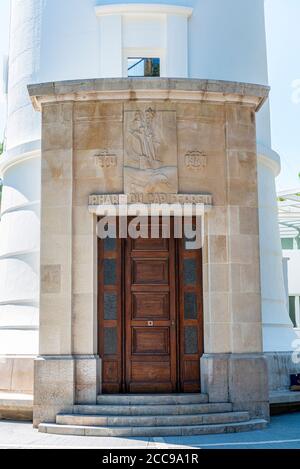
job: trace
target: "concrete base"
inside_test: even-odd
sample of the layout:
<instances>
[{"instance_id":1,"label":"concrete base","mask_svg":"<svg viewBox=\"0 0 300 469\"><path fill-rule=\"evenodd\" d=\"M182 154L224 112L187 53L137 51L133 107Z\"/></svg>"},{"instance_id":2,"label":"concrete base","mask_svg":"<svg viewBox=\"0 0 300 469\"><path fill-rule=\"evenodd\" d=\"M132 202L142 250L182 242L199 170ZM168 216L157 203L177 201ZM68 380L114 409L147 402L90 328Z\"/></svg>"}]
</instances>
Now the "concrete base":
<instances>
[{"instance_id":1,"label":"concrete base","mask_svg":"<svg viewBox=\"0 0 300 469\"><path fill-rule=\"evenodd\" d=\"M68 412L76 402L88 404L96 404L99 385L99 358L93 355L89 356L47 356L39 357L35 360L34 381L34 396L33 419L34 428L42 422L54 423L58 412Z\"/></svg>"},{"instance_id":2,"label":"concrete base","mask_svg":"<svg viewBox=\"0 0 300 469\"><path fill-rule=\"evenodd\" d=\"M261 354L205 354L201 359L201 376L202 392L208 393L210 402L231 402L233 406L233 411L248 411L252 418L258 417L269 420L269 405L268 382L267 363L265 357Z\"/></svg>"},{"instance_id":3,"label":"concrete base","mask_svg":"<svg viewBox=\"0 0 300 469\"><path fill-rule=\"evenodd\" d=\"M270 394L270 409L271 415L277 415L294 412L300 412L300 392L293 392L284 390L282 391L272 391Z\"/></svg>"},{"instance_id":4,"label":"concrete base","mask_svg":"<svg viewBox=\"0 0 300 469\"><path fill-rule=\"evenodd\" d=\"M293 352L265 352L264 354L266 358L268 367L269 390L271 394L274 391L288 391L290 386L290 374L296 374L300 373L300 363L297 364L293 362Z\"/></svg>"},{"instance_id":5,"label":"concrete base","mask_svg":"<svg viewBox=\"0 0 300 469\"><path fill-rule=\"evenodd\" d=\"M34 357L32 356L4 355L6 356L0 356L0 392L4 392L26 394L33 394L34 361Z\"/></svg>"},{"instance_id":6,"label":"concrete base","mask_svg":"<svg viewBox=\"0 0 300 469\"><path fill-rule=\"evenodd\" d=\"M300 392L282 391L272 391L269 398L270 400L270 405L277 404L292 404L299 403L300 405Z\"/></svg>"},{"instance_id":7,"label":"concrete base","mask_svg":"<svg viewBox=\"0 0 300 469\"><path fill-rule=\"evenodd\" d=\"M101 364L101 360L98 356L90 355L85 356L76 356L75 363L75 402L81 404L92 404L96 403L98 395L100 391Z\"/></svg>"},{"instance_id":8,"label":"concrete base","mask_svg":"<svg viewBox=\"0 0 300 469\"><path fill-rule=\"evenodd\" d=\"M33 413L33 396L29 394L9 393L0 392L0 419L18 420L27 421L32 421Z\"/></svg>"}]
</instances>

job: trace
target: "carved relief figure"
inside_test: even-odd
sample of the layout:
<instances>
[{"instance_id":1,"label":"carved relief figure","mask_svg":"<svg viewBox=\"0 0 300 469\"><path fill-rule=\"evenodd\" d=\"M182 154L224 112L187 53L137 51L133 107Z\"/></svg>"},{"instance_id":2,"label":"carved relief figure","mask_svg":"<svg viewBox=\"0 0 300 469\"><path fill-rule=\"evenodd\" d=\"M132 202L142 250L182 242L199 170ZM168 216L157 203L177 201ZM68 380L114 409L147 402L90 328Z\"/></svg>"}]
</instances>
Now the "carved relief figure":
<instances>
[{"instance_id":1,"label":"carved relief figure","mask_svg":"<svg viewBox=\"0 0 300 469\"><path fill-rule=\"evenodd\" d=\"M139 161L139 169L155 168L158 167L159 160L157 148L160 144L160 141L154 132L153 123L156 113L155 111L150 108L145 111L146 112L137 111L133 120L129 128L129 130L131 137L129 140L129 145L131 148L133 155L135 155Z\"/></svg>"},{"instance_id":2,"label":"carved relief figure","mask_svg":"<svg viewBox=\"0 0 300 469\"><path fill-rule=\"evenodd\" d=\"M178 189L177 158L176 121L175 115L167 111L157 111L150 108L142 109L127 112L125 116L125 146L124 187L125 193L176 193Z\"/></svg>"},{"instance_id":3,"label":"carved relief figure","mask_svg":"<svg viewBox=\"0 0 300 469\"><path fill-rule=\"evenodd\" d=\"M172 184L169 180L174 176L174 172L173 168L159 168L154 170L150 169L142 171L139 171L134 168L126 168L127 176L129 183L129 192L131 193L142 192L146 193L163 192L171 192Z\"/></svg>"}]
</instances>

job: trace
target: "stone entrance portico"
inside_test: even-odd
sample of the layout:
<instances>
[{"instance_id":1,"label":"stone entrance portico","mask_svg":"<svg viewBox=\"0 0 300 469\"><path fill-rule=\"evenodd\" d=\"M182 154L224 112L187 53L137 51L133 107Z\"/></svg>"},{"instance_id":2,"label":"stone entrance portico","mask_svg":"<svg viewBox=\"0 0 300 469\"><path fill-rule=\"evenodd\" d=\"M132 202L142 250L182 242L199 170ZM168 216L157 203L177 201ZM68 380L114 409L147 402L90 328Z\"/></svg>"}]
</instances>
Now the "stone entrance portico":
<instances>
[{"instance_id":1,"label":"stone entrance portico","mask_svg":"<svg viewBox=\"0 0 300 469\"><path fill-rule=\"evenodd\" d=\"M255 113L267 98L269 89L263 86L226 82L177 79L100 79L28 86L35 109L42 112L42 201L40 331L40 356L35 360L34 425L44 422L55 422L56 413L71 411L74 404L96 404L101 388L101 360L98 354L98 329L97 276L98 266L96 230L97 206L102 204L104 196L128 195L132 200L149 200L158 197L169 200L202 200L206 207L203 258L204 353L201 359L201 393L207 393L211 403L230 402L236 411L249 411L250 417L269 417L267 369L262 353L261 301L260 290ZM142 125L152 132L148 139L139 137Z\"/></svg>"}]
</instances>

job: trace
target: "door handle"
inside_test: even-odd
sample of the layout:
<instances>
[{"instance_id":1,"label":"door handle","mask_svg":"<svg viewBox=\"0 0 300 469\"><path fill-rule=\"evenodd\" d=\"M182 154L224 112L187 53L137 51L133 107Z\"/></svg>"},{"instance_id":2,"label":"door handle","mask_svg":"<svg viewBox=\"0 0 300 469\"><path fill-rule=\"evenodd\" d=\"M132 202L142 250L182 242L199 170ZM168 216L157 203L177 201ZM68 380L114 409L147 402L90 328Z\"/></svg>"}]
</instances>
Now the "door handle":
<instances>
[{"instance_id":1,"label":"door handle","mask_svg":"<svg viewBox=\"0 0 300 469\"><path fill-rule=\"evenodd\" d=\"M154 325L153 321L148 321L147 325L149 326L147 327L153 327Z\"/></svg>"}]
</instances>

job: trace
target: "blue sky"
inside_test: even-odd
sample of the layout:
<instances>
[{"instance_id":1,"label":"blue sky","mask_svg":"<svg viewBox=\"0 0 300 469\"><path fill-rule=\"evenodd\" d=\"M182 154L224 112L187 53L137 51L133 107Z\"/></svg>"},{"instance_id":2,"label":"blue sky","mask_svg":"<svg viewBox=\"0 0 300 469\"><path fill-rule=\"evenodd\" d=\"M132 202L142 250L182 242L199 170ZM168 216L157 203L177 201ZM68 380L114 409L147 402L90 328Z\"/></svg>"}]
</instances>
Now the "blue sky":
<instances>
[{"instance_id":1,"label":"blue sky","mask_svg":"<svg viewBox=\"0 0 300 469\"><path fill-rule=\"evenodd\" d=\"M277 189L295 188L300 186L298 175L300 171L300 0L266 0L266 22L268 53L269 80L271 88L271 113L272 147L281 155L282 169L281 175L277 179Z\"/></svg>"},{"instance_id":2,"label":"blue sky","mask_svg":"<svg viewBox=\"0 0 300 469\"><path fill-rule=\"evenodd\" d=\"M265 0L266 6L266 21L268 53L269 81L272 89L271 94L271 120L273 149L280 154L282 162L282 173L277 179L277 186L279 190L300 186L298 175L300 171L300 0ZM8 52L9 4L10 0L0 0L0 83L2 76L2 57ZM2 88L0 85L0 141L2 141L5 118L5 105L2 94Z\"/></svg>"}]
</instances>

